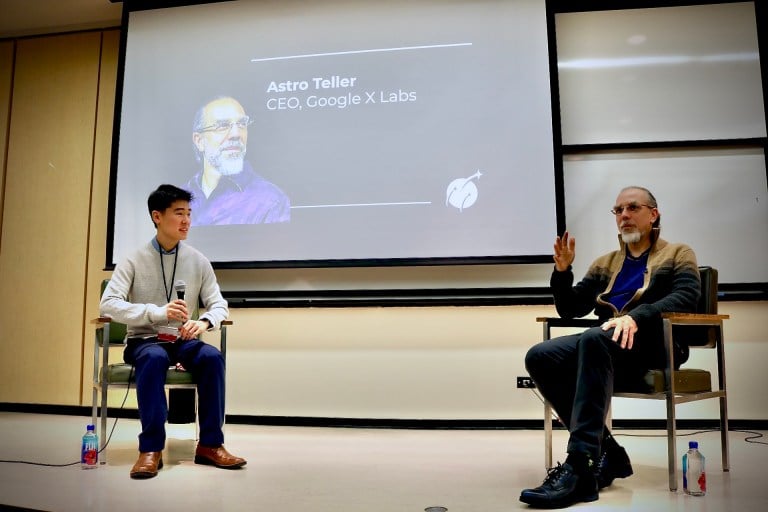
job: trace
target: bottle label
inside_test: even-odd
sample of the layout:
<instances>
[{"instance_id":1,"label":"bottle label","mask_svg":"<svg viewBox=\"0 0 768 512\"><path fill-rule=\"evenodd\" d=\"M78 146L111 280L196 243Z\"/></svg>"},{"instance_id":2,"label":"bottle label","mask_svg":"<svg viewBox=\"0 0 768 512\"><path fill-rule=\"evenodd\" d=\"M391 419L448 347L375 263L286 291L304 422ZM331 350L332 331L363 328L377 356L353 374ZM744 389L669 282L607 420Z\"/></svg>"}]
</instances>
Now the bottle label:
<instances>
[{"instance_id":1,"label":"bottle label","mask_svg":"<svg viewBox=\"0 0 768 512\"><path fill-rule=\"evenodd\" d=\"M687 464L687 458L688 460L687 454L684 454L682 460L682 467L683 483L683 487L684 491L688 491L688 482L687 477L688 473Z\"/></svg>"},{"instance_id":2,"label":"bottle label","mask_svg":"<svg viewBox=\"0 0 768 512\"><path fill-rule=\"evenodd\" d=\"M699 488L701 492L706 492L706 474L703 470L702 472L699 476L698 481Z\"/></svg>"},{"instance_id":3,"label":"bottle label","mask_svg":"<svg viewBox=\"0 0 768 512\"><path fill-rule=\"evenodd\" d=\"M82 446L81 455L81 462L83 465L94 466L98 463L98 447L97 449L98 442L92 439L83 442Z\"/></svg>"}]
</instances>

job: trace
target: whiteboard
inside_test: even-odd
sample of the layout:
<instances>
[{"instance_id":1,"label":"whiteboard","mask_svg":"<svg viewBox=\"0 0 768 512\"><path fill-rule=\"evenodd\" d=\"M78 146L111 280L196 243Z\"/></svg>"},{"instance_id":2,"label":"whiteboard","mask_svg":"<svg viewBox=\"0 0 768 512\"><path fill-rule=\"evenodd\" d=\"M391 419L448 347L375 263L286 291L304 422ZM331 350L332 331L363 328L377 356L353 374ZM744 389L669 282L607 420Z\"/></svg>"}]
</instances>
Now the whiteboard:
<instances>
[{"instance_id":1,"label":"whiteboard","mask_svg":"<svg viewBox=\"0 0 768 512\"><path fill-rule=\"evenodd\" d=\"M649 189L657 199L661 220L661 236L669 241L686 243L694 249L700 265L709 265L718 269L720 283L768 282L768 187L763 149L702 149L685 150L622 152L617 151L565 157L564 165L565 200L567 229L577 239L577 254L573 269L579 279L595 257L618 247L616 219L610 211L621 188L637 184Z\"/></svg>"},{"instance_id":2,"label":"whiteboard","mask_svg":"<svg viewBox=\"0 0 768 512\"><path fill-rule=\"evenodd\" d=\"M555 15L563 143L567 145L632 142L728 139L766 137L766 127L754 6L752 2L659 8L563 13Z\"/></svg>"}]
</instances>

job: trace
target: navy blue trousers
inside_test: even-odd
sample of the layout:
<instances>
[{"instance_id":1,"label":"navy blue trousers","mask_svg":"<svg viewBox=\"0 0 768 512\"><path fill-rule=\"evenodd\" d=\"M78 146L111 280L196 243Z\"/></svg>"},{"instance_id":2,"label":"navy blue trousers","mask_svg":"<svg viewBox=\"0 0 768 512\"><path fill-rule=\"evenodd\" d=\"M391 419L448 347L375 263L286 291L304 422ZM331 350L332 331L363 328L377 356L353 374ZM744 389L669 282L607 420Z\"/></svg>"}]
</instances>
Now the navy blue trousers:
<instances>
[{"instance_id":1,"label":"navy blue trousers","mask_svg":"<svg viewBox=\"0 0 768 512\"><path fill-rule=\"evenodd\" d=\"M595 461L599 458L602 440L607 431L605 422L614 388L627 389L641 381L649 368L656 367L663 351L663 341L656 337L644 338L635 334L633 350L623 349L611 339L613 329L604 332L600 327L594 327L581 333L554 338L534 345L526 354L525 365L530 375L543 395L551 404L569 431L568 453L586 453Z\"/></svg>"},{"instance_id":2,"label":"navy blue trousers","mask_svg":"<svg viewBox=\"0 0 768 512\"><path fill-rule=\"evenodd\" d=\"M223 429L225 409L225 363L222 355L217 348L200 340L180 340L171 344L157 344L155 337L148 340L140 341L130 340L124 352L124 361L134 366L138 407L142 430L139 436L139 452L155 452L164 450L166 438L165 424L168 416L168 406L164 386L168 367L178 362L182 364L186 370L192 373L197 383L200 436L199 443L204 446L217 447L223 444Z\"/></svg>"}]
</instances>

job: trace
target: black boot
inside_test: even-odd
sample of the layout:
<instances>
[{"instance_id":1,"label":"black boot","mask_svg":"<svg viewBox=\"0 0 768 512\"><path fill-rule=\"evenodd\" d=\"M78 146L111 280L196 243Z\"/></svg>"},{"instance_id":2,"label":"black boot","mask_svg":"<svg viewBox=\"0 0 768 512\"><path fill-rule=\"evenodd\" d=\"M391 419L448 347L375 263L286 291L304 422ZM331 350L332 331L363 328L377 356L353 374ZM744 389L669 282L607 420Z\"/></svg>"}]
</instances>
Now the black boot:
<instances>
[{"instance_id":1,"label":"black boot","mask_svg":"<svg viewBox=\"0 0 768 512\"><path fill-rule=\"evenodd\" d=\"M598 500L598 490L593 468L591 466L591 460L585 455L569 455L566 462L548 470L548 474L541 486L531 489L525 489L521 492L520 501L528 504L533 507L550 509L566 507L578 502L589 502Z\"/></svg>"},{"instance_id":2,"label":"black boot","mask_svg":"<svg viewBox=\"0 0 768 512\"><path fill-rule=\"evenodd\" d=\"M633 472L630 460L624 448L619 445L610 433L604 436L600 456L595 473L598 489L602 489L611 485L615 478L625 478L631 476Z\"/></svg>"}]
</instances>

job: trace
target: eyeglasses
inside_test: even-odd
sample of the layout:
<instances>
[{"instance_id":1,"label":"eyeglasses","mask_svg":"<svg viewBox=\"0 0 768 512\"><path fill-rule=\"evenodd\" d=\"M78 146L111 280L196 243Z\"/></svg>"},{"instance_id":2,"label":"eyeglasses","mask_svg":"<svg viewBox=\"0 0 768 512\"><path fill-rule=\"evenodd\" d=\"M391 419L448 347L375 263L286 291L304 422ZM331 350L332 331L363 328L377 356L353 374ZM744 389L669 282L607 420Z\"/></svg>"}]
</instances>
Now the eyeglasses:
<instances>
[{"instance_id":1,"label":"eyeglasses","mask_svg":"<svg viewBox=\"0 0 768 512\"><path fill-rule=\"evenodd\" d=\"M617 215L622 215L625 210L629 213L635 213L639 211L643 207L654 208L656 207L651 205L645 204L634 203L630 203L625 206L621 205L616 206L610 210L612 214Z\"/></svg>"},{"instance_id":2,"label":"eyeglasses","mask_svg":"<svg viewBox=\"0 0 768 512\"><path fill-rule=\"evenodd\" d=\"M228 133L235 124L241 130L245 129L254 122L249 116L245 116L233 121L231 120L219 120L210 125L198 129L197 131L201 133L206 132L213 132L221 134Z\"/></svg>"}]
</instances>

